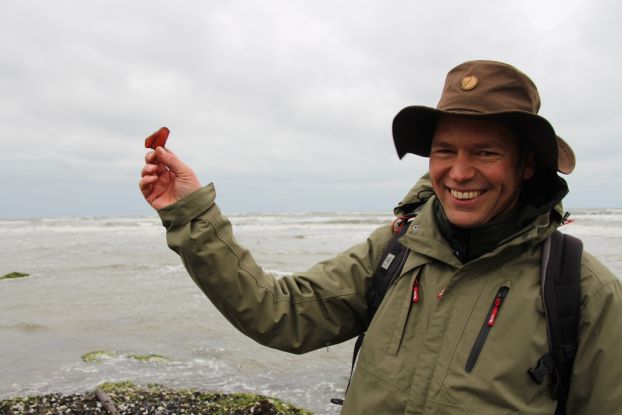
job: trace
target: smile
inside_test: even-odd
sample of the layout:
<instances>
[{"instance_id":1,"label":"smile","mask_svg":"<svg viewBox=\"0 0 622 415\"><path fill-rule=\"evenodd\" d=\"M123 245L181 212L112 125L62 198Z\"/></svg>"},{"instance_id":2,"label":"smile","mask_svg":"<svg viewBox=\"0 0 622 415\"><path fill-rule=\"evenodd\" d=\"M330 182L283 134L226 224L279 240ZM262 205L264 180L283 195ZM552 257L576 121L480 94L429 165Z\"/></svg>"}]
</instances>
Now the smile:
<instances>
[{"instance_id":1,"label":"smile","mask_svg":"<svg viewBox=\"0 0 622 415\"><path fill-rule=\"evenodd\" d=\"M483 193L484 192L480 190L476 191L463 191L465 192L454 190L456 189L450 189L450 192L451 196L457 199L462 200L468 200L473 199L477 197Z\"/></svg>"}]
</instances>

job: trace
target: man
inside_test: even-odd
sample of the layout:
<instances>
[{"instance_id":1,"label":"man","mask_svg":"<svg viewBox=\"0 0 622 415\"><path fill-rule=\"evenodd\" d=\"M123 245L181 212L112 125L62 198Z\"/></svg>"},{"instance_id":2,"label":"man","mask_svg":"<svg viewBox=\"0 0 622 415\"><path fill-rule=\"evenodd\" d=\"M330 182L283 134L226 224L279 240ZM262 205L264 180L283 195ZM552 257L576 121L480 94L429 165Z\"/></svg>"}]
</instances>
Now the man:
<instances>
[{"instance_id":1,"label":"man","mask_svg":"<svg viewBox=\"0 0 622 415\"><path fill-rule=\"evenodd\" d=\"M343 407L343 414L553 414L557 405L550 392L550 379L538 386L527 373L548 350L547 327L540 288L542 244L562 221L561 201L569 189L556 172L571 173L575 163L573 151L538 113L540 102L536 87L526 75L511 66L499 62L475 61L461 64L449 72L437 109L418 106L404 108L393 120L393 137L400 157L409 152L429 158L429 180L424 176L395 210L400 216L411 203L430 197L399 241L411 250L399 277L391 286L371 323L367 321L366 292L384 249L393 234L391 225L377 229L367 240L332 259L320 263L305 272L278 279L263 272L250 255L233 237L231 226L215 204L214 185L202 188L192 170L162 147L147 155L139 186L148 202L157 210L167 231L167 244L180 255L192 278L224 315L244 333L263 344L298 354L349 339L368 330ZM622 289L616 277L587 252L581 260L581 314L578 343L568 402L568 414L622 414L622 364L617 343L622 337Z\"/></svg>"}]
</instances>

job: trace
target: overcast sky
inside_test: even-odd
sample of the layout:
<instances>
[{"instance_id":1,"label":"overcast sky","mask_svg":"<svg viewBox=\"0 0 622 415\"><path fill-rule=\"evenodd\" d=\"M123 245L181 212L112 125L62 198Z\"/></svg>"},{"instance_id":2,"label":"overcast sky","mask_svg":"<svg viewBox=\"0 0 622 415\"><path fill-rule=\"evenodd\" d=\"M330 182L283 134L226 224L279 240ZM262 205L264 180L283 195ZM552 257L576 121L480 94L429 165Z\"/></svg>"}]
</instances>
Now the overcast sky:
<instances>
[{"instance_id":1,"label":"overcast sky","mask_svg":"<svg viewBox=\"0 0 622 415\"><path fill-rule=\"evenodd\" d=\"M0 218L154 214L141 197L137 184L144 157L144 137L164 125L172 129L168 146L196 170L203 184L215 181L220 205L228 213L391 209L427 167L427 160L411 155L400 161L395 154L391 134L392 117L403 107L414 104L436 106L447 70L467 59L494 59L509 62L530 75L539 88L543 104L540 112L575 149L578 159L576 171L567 178L571 188L565 207L622 207L622 125L620 101L622 94L622 55L620 51L622 7L616 0L414 1L329 0L176 1L0 0L0 191Z\"/></svg>"}]
</instances>

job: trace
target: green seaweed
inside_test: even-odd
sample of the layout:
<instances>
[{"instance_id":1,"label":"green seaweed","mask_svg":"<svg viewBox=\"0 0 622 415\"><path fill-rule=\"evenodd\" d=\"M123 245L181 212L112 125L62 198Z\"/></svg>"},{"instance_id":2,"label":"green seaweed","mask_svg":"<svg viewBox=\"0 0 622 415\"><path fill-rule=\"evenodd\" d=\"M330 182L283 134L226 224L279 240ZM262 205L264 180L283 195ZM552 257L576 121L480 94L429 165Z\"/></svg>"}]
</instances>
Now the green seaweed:
<instances>
[{"instance_id":1,"label":"green seaweed","mask_svg":"<svg viewBox=\"0 0 622 415\"><path fill-rule=\"evenodd\" d=\"M30 276L30 274L19 272L10 272L12 273L5 274L5 275L0 277L0 280L22 278Z\"/></svg>"},{"instance_id":2,"label":"green seaweed","mask_svg":"<svg viewBox=\"0 0 622 415\"><path fill-rule=\"evenodd\" d=\"M101 351L94 351L83 354L81 360L88 363L96 362L98 363L104 360L119 357L119 355L117 352Z\"/></svg>"},{"instance_id":3,"label":"green seaweed","mask_svg":"<svg viewBox=\"0 0 622 415\"><path fill-rule=\"evenodd\" d=\"M140 386L130 382L106 383L99 386L110 398L121 415L131 414L188 413L211 415L312 415L309 411L288 404L278 399L249 393L229 394L202 392L191 389L174 389L155 384ZM94 391L81 394L64 395L59 393L26 397L20 397L7 400L0 400L0 414L20 414L101 413L101 404L96 397Z\"/></svg>"},{"instance_id":4,"label":"green seaweed","mask_svg":"<svg viewBox=\"0 0 622 415\"><path fill-rule=\"evenodd\" d=\"M169 358L165 356L154 354L130 354L122 353L114 351L94 351L83 354L81 360L88 363L99 363L104 360L118 358L126 358L135 360L143 362L154 363L163 363L170 362Z\"/></svg>"},{"instance_id":5,"label":"green seaweed","mask_svg":"<svg viewBox=\"0 0 622 415\"><path fill-rule=\"evenodd\" d=\"M126 357L133 359L146 362L155 363L163 363L170 362L170 359L164 356L155 354L144 355L136 354L130 354Z\"/></svg>"},{"instance_id":6,"label":"green seaweed","mask_svg":"<svg viewBox=\"0 0 622 415\"><path fill-rule=\"evenodd\" d=\"M205 414L221 415L230 414L264 414L287 415L312 415L309 411L290 405L278 399L249 393L237 393L229 394L202 392L192 389L173 389L157 384L151 384L144 386L139 386L131 382L122 382L120 383L107 383L100 385L101 389L107 393L121 412L128 409L128 402L141 402L143 406L149 406L153 403L161 408L168 408L171 404L178 410L183 409Z\"/></svg>"}]
</instances>

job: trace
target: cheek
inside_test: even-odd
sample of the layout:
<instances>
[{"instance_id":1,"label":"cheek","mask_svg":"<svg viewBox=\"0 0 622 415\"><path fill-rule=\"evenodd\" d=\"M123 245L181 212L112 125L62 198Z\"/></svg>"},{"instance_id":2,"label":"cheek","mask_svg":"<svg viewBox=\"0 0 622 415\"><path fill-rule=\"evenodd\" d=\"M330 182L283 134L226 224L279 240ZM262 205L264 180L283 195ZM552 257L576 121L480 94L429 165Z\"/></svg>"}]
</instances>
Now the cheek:
<instances>
[{"instance_id":1,"label":"cheek","mask_svg":"<svg viewBox=\"0 0 622 415\"><path fill-rule=\"evenodd\" d=\"M519 187L522 180L522 171L520 171L514 163L504 163L496 168L490 170L488 175L489 179L500 187L504 193L508 193L510 195L514 194Z\"/></svg>"},{"instance_id":2,"label":"cheek","mask_svg":"<svg viewBox=\"0 0 622 415\"><path fill-rule=\"evenodd\" d=\"M430 179L432 184L432 186L435 192L438 193L438 188L442 175L441 170L439 166L439 164L434 162L430 159L429 165L428 166Z\"/></svg>"}]
</instances>

